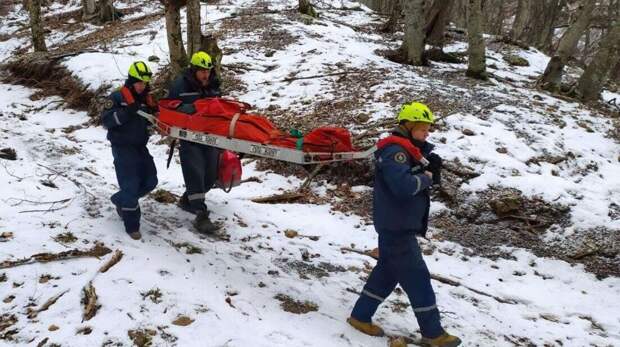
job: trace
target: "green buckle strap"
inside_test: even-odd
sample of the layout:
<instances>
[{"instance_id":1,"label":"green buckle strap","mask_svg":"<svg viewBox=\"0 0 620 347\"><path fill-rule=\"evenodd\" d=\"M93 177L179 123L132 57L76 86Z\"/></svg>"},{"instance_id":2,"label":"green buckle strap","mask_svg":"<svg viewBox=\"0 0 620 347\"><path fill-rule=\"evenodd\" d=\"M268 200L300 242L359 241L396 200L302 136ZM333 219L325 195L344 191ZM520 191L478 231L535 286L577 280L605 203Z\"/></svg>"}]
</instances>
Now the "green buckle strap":
<instances>
[{"instance_id":1,"label":"green buckle strap","mask_svg":"<svg viewBox=\"0 0 620 347\"><path fill-rule=\"evenodd\" d=\"M303 150L303 142L304 144L303 134L300 130L296 129L291 129L289 132L290 135L297 138L296 143L296 149L299 150Z\"/></svg>"}]
</instances>

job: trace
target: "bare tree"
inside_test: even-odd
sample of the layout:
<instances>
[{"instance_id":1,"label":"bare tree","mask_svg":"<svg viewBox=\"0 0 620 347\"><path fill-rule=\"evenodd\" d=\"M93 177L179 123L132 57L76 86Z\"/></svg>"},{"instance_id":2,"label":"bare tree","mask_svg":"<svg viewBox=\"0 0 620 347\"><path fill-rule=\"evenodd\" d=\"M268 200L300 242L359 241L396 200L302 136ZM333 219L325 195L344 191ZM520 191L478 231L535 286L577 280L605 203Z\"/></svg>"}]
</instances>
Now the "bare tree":
<instances>
[{"instance_id":1,"label":"bare tree","mask_svg":"<svg viewBox=\"0 0 620 347\"><path fill-rule=\"evenodd\" d=\"M113 7L113 0L82 0L82 19L85 21L89 21L98 23L102 24L119 18L122 15Z\"/></svg>"},{"instance_id":2,"label":"bare tree","mask_svg":"<svg viewBox=\"0 0 620 347\"><path fill-rule=\"evenodd\" d=\"M544 0L540 1L535 1L536 6L533 19L530 28L529 37L528 41L537 48L545 52L549 52L551 50L554 33L554 29L559 16L566 4L568 0Z\"/></svg>"},{"instance_id":3,"label":"bare tree","mask_svg":"<svg viewBox=\"0 0 620 347\"><path fill-rule=\"evenodd\" d=\"M180 8L186 4L183 0L161 0L165 7L165 17L170 60L172 71L176 74L180 72L183 68L187 66L188 61L187 56L183 42L181 25L180 22Z\"/></svg>"},{"instance_id":4,"label":"bare tree","mask_svg":"<svg viewBox=\"0 0 620 347\"><path fill-rule=\"evenodd\" d=\"M467 0L454 0L450 17L457 27L461 28L465 28L467 24Z\"/></svg>"},{"instance_id":5,"label":"bare tree","mask_svg":"<svg viewBox=\"0 0 620 347\"><path fill-rule=\"evenodd\" d=\"M602 40L600 44L597 52L582 74L578 82L577 89L577 93L583 100L587 101L596 100L599 96L604 84L615 65L618 64L618 56L620 53L620 18L616 17L607 34Z\"/></svg>"},{"instance_id":6,"label":"bare tree","mask_svg":"<svg viewBox=\"0 0 620 347\"><path fill-rule=\"evenodd\" d=\"M312 5L309 0L299 0L298 3L298 9L300 13L316 18L318 18L318 14Z\"/></svg>"},{"instance_id":7,"label":"bare tree","mask_svg":"<svg viewBox=\"0 0 620 347\"><path fill-rule=\"evenodd\" d=\"M485 45L482 30L482 15L481 0L469 0L468 13L468 40L469 44L468 53L469 58L468 65L467 76L479 79L487 79L485 56Z\"/></svg>"},{"instance_id":8,"label":"bare tree","mask_svg":"<svg viewBox=\"0 0 620 347\"><path fill-rule=\"evenodd\" d=\"M186 12L187 18L187 54L190 56L199 50L200 46L202 33L201 32L201 9L200 0L187 0Z\"/></svg>"},{"instance_id":9,"label":"bare tree","mask_svg":"<svg viewBox=\"0 0 620 347\"><path fill-rule=\"evenodd\" d=\"M445 39L445 30L448 23L450 13L454 0L435 0L433 3L427 16L427 23L425 29L427 43L434 47L443 48Z\"/></svg>"},{"instance_id":10,"label":"bare tree","mask_svg":"<svg viewBox=\"0 0 620 347\"><path fill-rule=\"evenodd\" d=\"M549 62L543 75L539 83L544 90L557 91L561 83L562 73L564 67L572 55L579 41L590 22L594 8L596 7L596 2L589 0L581 0L580 6L576 18L566 31L559 42L558 47L554 55Z\"/></svg>"},{"instance_id":11,"label":"bare tree","mask_svg":"<svg viewBox=\"0 0 620 347\"><path fill-rule=\"evenodd\" d=\"M402 6L400 0L384 0L384 5L388 14L389 14L389 20L385 23L381 29L382 32L391 33L396 32L396 27L401 16L402 12Z\"/></svg>"},{"instance_id":12,"label":"bare tree","mask_svg":"<svg viewBox=\"0 0 620 347\"><path fill-rule=\"evenodd\" d=\"M405 16L405 36L401 47L401 51L406 62L415 65L423 65L427 63L424 57L425 40L424 23L424 11L427 1L425 0L408 0L403 2L403 9Z\"/></svg>"},{"instance_id":13,"label":"bare tree","mask_svg":"<svg viewBox=\"0 0 620 347\"><path fill-rule=\"evenodd\" d=\"M31 37L34 51L40 51L44 52L48 50L47 49L45 42L44 32L41 17L41 0L28 0L28 7L31 31Z\"/></svg>"},{"instance_id":14,"label":"bare tree","mask_svg":"<svg viewBox=\"0 0 620 347\"><path fill-rule=\"evenodd\" d=\"M530 19L531 13L530 15L531 3L534 0L518 0L517 10L515 16L513 24L510 35L513 41L517 41L522 39L525 32L527 23Z\"/></svg>"},{"instance_id":15,"label":"bare tree","mask_svg":"<svg viewBox=\"0 0 620 347\"><path fill-rule=\"evenodd\" d=\"M483 0L482 5L483 13L485 13L484 20L484 31L493 34L497 35L501 35L502 33L504 21L505 21L504 0Z\"/></svg>"}]
</instances>

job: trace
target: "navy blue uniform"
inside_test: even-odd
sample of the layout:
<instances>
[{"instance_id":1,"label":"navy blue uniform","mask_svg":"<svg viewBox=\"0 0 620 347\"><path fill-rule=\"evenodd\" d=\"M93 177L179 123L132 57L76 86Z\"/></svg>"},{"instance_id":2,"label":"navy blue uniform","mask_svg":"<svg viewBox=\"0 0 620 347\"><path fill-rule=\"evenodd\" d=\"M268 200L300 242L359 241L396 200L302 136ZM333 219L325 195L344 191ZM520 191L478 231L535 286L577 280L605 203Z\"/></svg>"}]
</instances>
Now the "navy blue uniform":
<instances>
[{"instance_id":1,"label":"navy blue uniform","mask_svg":"<svg viewBox=\"0 0 620 347\"><path fill-rule=\"evenodd\" d=\"M425 235L427 227L430 202L428 190L433 181L424 172L423 168L404 147L398 144L389 144L375 152L376 157L373 202L373 213L374 225L378 235L379 258L351 314L353 318L363 322L370 322L380 303L384 301L399 283L408 296L423 336L429 338L434 338L445 332L442 328L428 269L423 259L416 235ZM423 155L427 156L434 147L428 143L418 144Z\"/></svg>"},{"instance_id":2,"label":"navy blue uniform","mask_svg":"<svg viewBox=\"0 0 620 347\"><path fill-rule=\"evenodd\" d=\"M212 187L217 179L217 169L220 150L213 147L188 141L181 140L179 153L186 190L183 195L182 200L188 203L188 209L192 212L196 213L207 210L205 202L205 195ZM220 96L220 84L212 71L209 77L209 83L205 88L197 81L191 68L188 68L178 77L173 82L169 91L168 98L181 100L183 104L191 104L195 101L202 98Z\"/></svg>"},{"instance_id":3,"label":"navy blue uniform","mask_svg":"<svg viewBox=\"0 0 620 347\"><path fill-rule=\"evenodd\" d=\"M112 93L106 102L106 107L102 114L102 123L108 131L107 138L111 142L116 174L120 190L110 198L120 212L125 228L128 233L139 230L141 213L138 200L154 189L157 184L157 174L155 165L146 145L149 137L148 128L150 124L147 120L135 113L122 95L120 89ZM125 85L131 92L138 109L148 112L154 111L146 103L147 92L138 96L130 86L130 82L126 81Z\"/></svg>"}]
</instances>

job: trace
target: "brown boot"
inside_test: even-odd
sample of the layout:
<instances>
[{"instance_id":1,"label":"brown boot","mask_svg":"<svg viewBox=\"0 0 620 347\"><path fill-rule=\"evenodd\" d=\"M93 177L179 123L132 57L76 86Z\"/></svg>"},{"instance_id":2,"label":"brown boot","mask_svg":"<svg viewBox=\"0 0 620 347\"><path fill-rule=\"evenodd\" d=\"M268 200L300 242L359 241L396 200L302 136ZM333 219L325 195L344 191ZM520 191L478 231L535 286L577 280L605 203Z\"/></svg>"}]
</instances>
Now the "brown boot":
<instances>
[{"instance_id":1,"label":"brown boot","mask_svg":"<svg viewBox=\"0 0 620 347\"><path fill-rule=\"evenodd\" d=\"M133 231L127 232L130 237L134 240L140 240L141 238L141 234L138 229Z\"/></svg>"},{"instance_id":2,"label":"brown boot","mask_svg":"<svg viewBox=\"0 0 620 347\"><path fill-rule=\"evenodd\" d=\"M358 320L353 317L349 317L347 320L348 323L356 329L368 335L373 336L384 336L384 332L382 328L376 325L371 322L363 322Z\"/></svg>"},{"instance_id":3,"label":"brown boot","mask_svg":"<svg viewBox=\"0 0 620 347\"><path fill-rule=\"evenodd\" d=\"M433 339L422 337L421 343L425 346L434 347L455 347L460 345L461 341L458 337L450 335L445 331L443 334Z\"/></svg>"}]
</instances>

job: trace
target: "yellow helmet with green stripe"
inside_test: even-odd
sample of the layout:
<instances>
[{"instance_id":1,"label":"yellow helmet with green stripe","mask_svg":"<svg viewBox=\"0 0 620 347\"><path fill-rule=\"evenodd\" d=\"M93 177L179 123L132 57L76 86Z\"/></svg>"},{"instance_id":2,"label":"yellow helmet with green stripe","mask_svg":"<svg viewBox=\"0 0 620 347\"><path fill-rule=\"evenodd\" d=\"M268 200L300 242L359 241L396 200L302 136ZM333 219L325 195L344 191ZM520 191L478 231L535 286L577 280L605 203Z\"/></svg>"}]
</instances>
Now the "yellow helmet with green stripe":
<instances>
[{"instance_id":1,"label":"yellow helmet with green stripe","mask_svg":"<svg viewBox=\"0 0 620 347\"><path fill-rule=\"evenodd\" d=\"M434 123L434 116L430 109L424 104L417 102L410 102L412 103L407 103L402 106L397 118L399 123L403 121L422 122L432 124Z\"/></svg>"},{"instance_id":2,"label":"yellow helmet with green stripe","mask_svg":"<svg viewBox=\"0 0 620 347\"><path fill-rule=\"evenodd\" d=\"M148 66L142 61L137 61L132 63L129 69L128 75L138 80L142 81L146 83L150 82L152 75L152 73Z\"/></svg>"},{"instance_id":3,"label":"yellow helmet with green stripe","mask_svg":"<svg viewBox=\"0 0 620 347\"><path fill-rule=\"evenodd\" d=\"M195 67L199 69L211 69L213 66L212 59L210 55L203 51L198 51L192 55L190 63L193 67Z\"/></svg>"}]
</instances>

